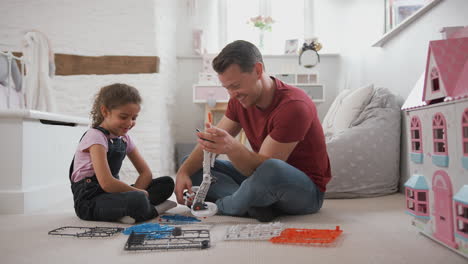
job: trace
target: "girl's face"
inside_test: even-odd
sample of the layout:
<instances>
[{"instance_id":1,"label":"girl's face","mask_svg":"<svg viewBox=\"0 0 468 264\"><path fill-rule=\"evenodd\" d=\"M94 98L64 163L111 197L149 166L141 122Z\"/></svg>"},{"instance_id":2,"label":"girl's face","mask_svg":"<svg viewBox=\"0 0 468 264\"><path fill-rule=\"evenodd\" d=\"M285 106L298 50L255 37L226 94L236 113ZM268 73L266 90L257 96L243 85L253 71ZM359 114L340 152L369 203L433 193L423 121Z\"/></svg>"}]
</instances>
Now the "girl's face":
<instances>
[{"instance_id":1,"label":"girl's face","mask_svg":"<svg viewBox=\"0 0 468 264\"><path fill-rule=\"evenodd\" d=\"M101 106L101 112L103 115L104 119L100 126L108 130L112 134L118 136L122 136L126 134L136 123L136 119L140 110L140 105L133 103L130 103L123 105L110 110L105 107L106 106Z\"/></svg>"}]
</instances>

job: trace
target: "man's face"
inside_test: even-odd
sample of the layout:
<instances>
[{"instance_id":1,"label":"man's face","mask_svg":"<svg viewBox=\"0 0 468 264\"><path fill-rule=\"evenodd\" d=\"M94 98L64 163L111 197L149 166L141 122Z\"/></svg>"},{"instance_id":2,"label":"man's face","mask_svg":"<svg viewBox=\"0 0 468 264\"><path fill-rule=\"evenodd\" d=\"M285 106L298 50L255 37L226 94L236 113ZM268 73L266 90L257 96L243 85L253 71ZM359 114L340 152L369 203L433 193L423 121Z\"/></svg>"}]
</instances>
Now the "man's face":
<instances>
[{"instance_id":1,"label":"man's face","mask_svg":"<svg viewBox=\"0 0 468 264\"><path fill-rule=\"evenodd\" d=\"M222 86L226 88L231 98L238 100L243 107L247 108L256 104L259 99L261 92L261 86L259 85L260 79L260 75L257 68L262 66L260 65L253 68L252 72L242 72L240 66L236 64L232 64L222 73L217 76L222 84Z\"/></svg>"}]
</instances>

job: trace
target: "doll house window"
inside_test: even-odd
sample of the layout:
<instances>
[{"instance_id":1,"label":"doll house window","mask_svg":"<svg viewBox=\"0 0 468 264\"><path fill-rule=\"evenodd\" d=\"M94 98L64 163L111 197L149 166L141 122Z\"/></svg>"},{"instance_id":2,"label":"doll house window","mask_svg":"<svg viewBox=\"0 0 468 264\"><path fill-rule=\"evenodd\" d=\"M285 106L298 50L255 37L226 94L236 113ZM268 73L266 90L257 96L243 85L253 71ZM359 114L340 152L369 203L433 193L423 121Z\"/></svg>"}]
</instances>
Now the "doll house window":
<instances>
[{"instance_id":1,"label":"doll house window","mask_svg":"<svg viewBox=\"0 0 468 264\"><path fill-rule=\"evenodd\" d=\"M422 214L427 214L427 205L425 204L418 204L418 212Z\"/></svg>"},{"instance_id":2,"label":"doll house window","mask_svg":"<svg viewBox=\"0 0 468 264\"><path fill-rule=\"evenodd\" d=\"M457 234L468 238L468 205L456 202L455 205L457 214L456 218L457 228Z\"/></svg>"},{"instance_id":3,"label":"doll house window","mask_svg":"<svg viewBox=\"0 0 468 264\"><path fill-rule=\"evenodd\" d=\"M428 201L427 197L428 193L427 191L417 191L416 201L415 201L417 205L417 213L420 215L428 216Z\"/></svg>"},{"instance_id":4,"label":"doll house window","mask_svg":"<svg viewBox=\"0 0 468 264\"><path fill-rule=\"evenodd\" d=\"M428 192L425 190L416 190L407 187L406 189L407 209L411 211L412 214L420 216L428 216Z\"/></svg>"},{"instance_id":5,"label":"doll house window","mask_svg":"<svg viewBox=\"0 0 468 264\"><path fill-rule=\"evenodd\" d=\"M425 192L418 192L418 201L427 201L427 193Z\"/></svg>"},{"instance_id":6,"label":"doll house window","mask_svg":"<svg viewBox=\"0 0 468 264\"><path fill-rule=\"evenodd\" d=\"M414 191L412 189L408 188L407 188L406 192L407 190L407 198L414 199Z\"/></svg>"},{"instance_id":7,"label":"doll house window","mask_svg":"<svg viewBox=\"0 0 468 264\"><path fill-rule=\"evenodd\" d=\"M464 156L468 156L468 108L464 111L462 119L462 132L463 152Z\"/></svg>"},{"instance_id":8,"label":"doll house window","mask_svg":"<svg viewBox=\"0 0 468 264\"><path fill-rule=\"evenodd\" d=\"M432 124L433 128L433 137L434 153L436 154L443 155L447 155L447 143L446 124L445 119L442 114L438 113L434 116Z\"/></svg>"},{"instance_id":9,"label":"doll house window","mask_svg":"<svg viewBox=\"0 0 468 264\"><path fill-rule=\"evenodd\" d=\"M408 200L407 201L407 209L414 211L415 210L415 206L413 205L415 205L414 200L410 199Z\"/></svg>"},{"instance_id":10,"label":"doll house window","mask_svg":"<svg viewBox=\"0 0 468 264\"><path fill-rule=\"evenodd\" d=\"M406 195L407 205L407 209L413 211L415 210L414 195L415 192L410 188L406 188Z\"/></svg>"},{"instance_id":11,"label":"doll house window","mask_svg":"<svg viewBox=\"0 0 468 264\"><path fill-rule=\"evenodd\" d=\"M439 80L439 75L438 70L434 67L431 72L431 76L432 92L438 92L440 89Z\"/></svg>"},{"instance_id":12,"label":"doll house window","mask_svg":"<svg viewBox=\"0 0 468 264\"><path fill-rule=\"evenodd\" d=\"M418 153L422 153L422 141L421 124L420 120L418 117L414 116L411 120L411 129L410 127L411 133L412 152Z\"/></svg>"}]
</instances>

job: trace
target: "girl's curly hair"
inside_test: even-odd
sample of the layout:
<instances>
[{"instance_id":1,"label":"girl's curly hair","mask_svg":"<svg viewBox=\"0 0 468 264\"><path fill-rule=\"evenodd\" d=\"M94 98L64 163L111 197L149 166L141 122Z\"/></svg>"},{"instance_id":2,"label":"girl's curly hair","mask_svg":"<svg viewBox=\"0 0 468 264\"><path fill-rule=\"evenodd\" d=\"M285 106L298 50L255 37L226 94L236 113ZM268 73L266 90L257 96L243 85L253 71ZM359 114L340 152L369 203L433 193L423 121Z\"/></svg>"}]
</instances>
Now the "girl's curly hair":
<instances>
[{"instance_id":1,"label":"girl's curly hair","mask_svg":"<svg viewBox=\"0 0 468 264\"><path fill-rule=\"evenodd\" d=\"M116 83L101 88L99 92L95 95L95 99L90 114L92 121L92 127L97 127L103 122L104 118L101 112L101 106L105 106L107 109L111 110L126 104L130 103L141 104L142 99L137 89L129 85L120 83Z\"/></svg>"}]
</instances>

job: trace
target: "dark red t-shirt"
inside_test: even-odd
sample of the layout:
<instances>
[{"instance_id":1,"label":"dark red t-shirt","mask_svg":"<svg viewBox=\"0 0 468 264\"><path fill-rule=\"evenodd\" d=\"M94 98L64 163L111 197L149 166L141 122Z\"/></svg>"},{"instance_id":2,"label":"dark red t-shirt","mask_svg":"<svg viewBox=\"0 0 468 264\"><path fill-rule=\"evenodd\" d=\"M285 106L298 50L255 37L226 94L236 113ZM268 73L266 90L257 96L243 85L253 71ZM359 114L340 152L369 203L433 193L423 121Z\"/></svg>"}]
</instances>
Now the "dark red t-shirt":
<instances>
[{"instance_id":1,"label":"dark red t-shirt","mask_svg":"<svg viewBox=\"0 0 468 264\"><path fill-rule=\"evenodd\" d=\"M318 187L323 193L326 189L326 184L331 180L331 170L322 127L318 118L316 108L313 102L303 90L284 83L279 80L272 77L276 84L276 88L273 101L266 109L262 110L254 106L246 109L235 99L230 99L228 105L227 110L225 114L227 118L240 124L244 131L253 150L258 153L265 138L269 135L275 140L282 143L294 142L299 141L286 162L305 173Z\"/></svg>"}]
</instances>

